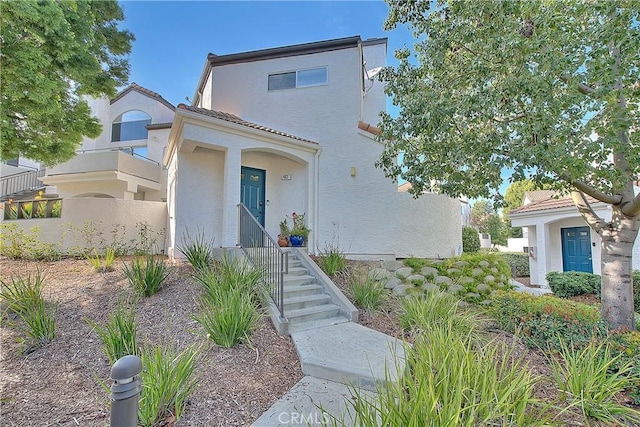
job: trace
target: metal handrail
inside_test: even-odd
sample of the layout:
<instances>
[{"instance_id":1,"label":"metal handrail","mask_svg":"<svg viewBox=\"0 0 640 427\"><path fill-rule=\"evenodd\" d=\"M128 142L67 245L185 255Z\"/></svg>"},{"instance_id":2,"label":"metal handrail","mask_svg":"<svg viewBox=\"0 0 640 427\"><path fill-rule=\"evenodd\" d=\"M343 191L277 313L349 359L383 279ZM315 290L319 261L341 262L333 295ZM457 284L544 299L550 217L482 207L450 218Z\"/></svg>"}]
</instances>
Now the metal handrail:
<instances>
[{"instance_id":1,"label":"metal handrail","mask_svg":"<svg viewBox=\"0 0 640 427\"><path fill-rule=\"evenodd\" d=\"M33 170L10 175L0 178L0 197L4 197L9 195L42 187L44 184L38 180L38 178L44 176L46 171L44 168L39 170Z\"/></svg>"},{"instance_id":2,"label":"metal handrail","mask_svg":"<svg viewBox=\"0 0 640 427\"><path fill-rule=\"evenodd\" d=\"M238 204L239 216L239 226L238 241L239 245L254 265L264 268L265 277L264 281L270 296L277 307L279 311L281 319L284 319L284 274L288 274L288 252L282 250L277 243L251 213L243 203Z\"/></svg>"}]
</instances>

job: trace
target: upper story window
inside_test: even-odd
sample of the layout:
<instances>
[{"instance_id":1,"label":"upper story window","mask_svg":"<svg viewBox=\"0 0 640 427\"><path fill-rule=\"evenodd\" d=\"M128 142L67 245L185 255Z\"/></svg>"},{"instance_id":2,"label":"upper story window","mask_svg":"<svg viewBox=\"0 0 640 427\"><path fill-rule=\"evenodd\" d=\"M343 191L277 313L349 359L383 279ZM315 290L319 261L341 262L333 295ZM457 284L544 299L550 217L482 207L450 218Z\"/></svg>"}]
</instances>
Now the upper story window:
<instances>
[{"instance_id":1,"label":"upper story window","mask_svg":"<svg viewBox=\"0 0 640 427\"><path fill-rule=\"evenodd\" d=\"M116 118L112 124L112 136L111 141L114 142L147 139L148 132L145 126L151 123L151 117L142 111L137 110L133 110L122 114Z\"/></svg>"},{"instance_id":2,"label":"upper story window","mask_svg":"<svg viewBox=\"0 0 640 427\"><path fill-rule=\"evenodd\" d=\"M276 90L296 88L324 85L328 83L327 74L327 67L320 67L318 68L300 70L282 73L270 74L268 77L268 91Z\"/></svg>"}]
</instances>

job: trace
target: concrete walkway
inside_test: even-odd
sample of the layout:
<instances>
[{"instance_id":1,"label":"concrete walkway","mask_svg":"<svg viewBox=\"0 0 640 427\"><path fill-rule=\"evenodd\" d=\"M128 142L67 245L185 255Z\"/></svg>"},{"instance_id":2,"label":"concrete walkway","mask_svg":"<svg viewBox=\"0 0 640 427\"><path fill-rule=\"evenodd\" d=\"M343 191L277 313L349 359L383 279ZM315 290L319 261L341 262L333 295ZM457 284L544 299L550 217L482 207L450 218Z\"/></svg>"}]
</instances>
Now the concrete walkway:
<instances>
[{"instance_id":1,"label":"concrete walkway","mask_svg":"<svg viewBox=\"0 0 640 427\"><path fill-rule=\"evenodd\" d=\"M304 330L291 333L291 337L296 347L300 360L304 377L284 396L251 425L257 427L324 425L331 420L330 414L348 426L353 425L351 414L352 407L346 402L352 398L353 387L358 387L365 396L374 397L376 393L376 388L388 378L392 381L398 378L398 372L404 370L404 342L353 322L326 325L322 320ZM511 283L518 291L539 295L551 293L550 289L528 287L512 279Z\"/></svg>"},{"instance_id":2,"label":"concrete walkway","mask_svg":"<svg viewBox=\"0 0 640 427\"><path fill-rule=\"evenodd\" d=\"M350 406L346 402L352 395L350 387L357 387L369 396L375 395L376 388L388 378L392 381L396 380L399 372L404 368L404 345L402 341L352 322L346 322L292 333L291 336L297 350L305 377L258 419L252 425L258 427L288 426L295 425L320 425L329 419L327 413L351 426Z\"/></svg>"}]
</instances>

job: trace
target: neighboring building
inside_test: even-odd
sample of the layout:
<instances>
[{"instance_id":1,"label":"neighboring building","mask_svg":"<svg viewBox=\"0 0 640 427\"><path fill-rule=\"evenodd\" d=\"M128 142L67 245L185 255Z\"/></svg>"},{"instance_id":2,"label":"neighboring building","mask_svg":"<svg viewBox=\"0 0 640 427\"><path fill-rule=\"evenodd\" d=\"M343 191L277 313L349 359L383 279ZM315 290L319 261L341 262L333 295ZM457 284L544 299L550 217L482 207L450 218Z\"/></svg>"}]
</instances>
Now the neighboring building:
<instances>
[{"instance_id":1,"label":"neighboring building","mask_svg":"<svg viewBox=\"0 0 640 427\"><path fill-rule=\"evenodd\" d=\"M166 172L161 165L174 112L174 106L156 93L133 83L112 99L95 99L88 101L94 115L100 120L103 127L103 133L95 139L85 139L74 158L64 163L46 170L46 175L40 179L44 184L55 187L61 198L112 198L130 200L166 201Z\"/></svg>"},{"instance_id":2,"label":"neighboring building","mask_svg":"<svg viewBox=\"0 0 640 427\"><path fill-rule=\"evenodd\" d=\"M311 232L308 244L310 253L317 253L329 245L337 245L349 258L452 257L461 245L460 201L441 195L423 194L417 200L403 192L374 165L384 147L376 138L379 113L385 109L386 101L382 83L368 78L386 63L387 39L361 40L358 36L340 39L220 56L209 54L191 106L180 104L176 110L165 159L168 170L169 254L175 254L185 233L202 232L220 246L236 246L238 233L238 203L245 203L272 236L278 235L278 223L294 212L304 212Z\"/></svg>"},{"instance_id":3,"label":"neighboring building","mask_svg":"<svg viewBox=\"0 0 640 427\"><path fill-rule=\"evenodd\" d=\"M600 274L601 264L601 239L597 234L592 232L578 211L570 197L557 197L555 192L547 190L540 190L525 193L524 206L510 211L509 216L514 227L527 227L528 234L531 283L547 287L546 274L552 271L582 271ZM588 196L588 200L596 214L606 220L611 220L611 207ZM633 250L633 269L640 269L640 243L637 238Z\"/></svg>"}]
</instances>

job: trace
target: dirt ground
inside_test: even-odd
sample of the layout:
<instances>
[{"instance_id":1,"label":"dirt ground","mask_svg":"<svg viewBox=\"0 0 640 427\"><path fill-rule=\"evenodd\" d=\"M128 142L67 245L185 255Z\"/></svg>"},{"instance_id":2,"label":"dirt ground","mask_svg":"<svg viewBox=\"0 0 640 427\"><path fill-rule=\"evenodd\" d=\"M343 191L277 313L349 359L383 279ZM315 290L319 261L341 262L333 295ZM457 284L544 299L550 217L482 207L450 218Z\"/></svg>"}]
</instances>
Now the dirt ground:
<instances>
[{"instance_id":1,"label":"dirt ground","mask_svg":"<svg viewBox=\"0 0 640 427\"><path fill-rule=\"evenodd\" d=\"M122 260L118 260L114 271L98 274L85 260L66 260L46 263L29 262L0 259L0 277L32 274L38 269L46 275L44 298L59 304L56 320L56 338L51 344L24 355L19 331L11 325L11 319L4 319L0 329L0 426L104 426L109 424L108 394L101 388L100 381L110 385L110 367L96 335L85 319L104 324L120 299L131 293L129 285L122 272ZM302 376L298 358L291 340L276 333L269 319L265 318L254 335L251 345L240 345L231 349L221 349L206 339L200 326L189 316L196 312L200 289L192 278L190 265L171 265L171 273L162 290L154 296L139 300L136 309L136 321L138 328L138 341L147 345L161 345L182 348L192 345L201 346L202 354L197 371L199 385L189 401L185 413L175 426L248 426L294 385ZM544 354L516 341L514 358L523 360L534 375L541 378L535 389L538 398L547 403L558 399L558 390L550 380L551 372ZM378 312L360 311L360 324L399 338L408 340L398 322L399 302L391 296ZM586 425L579 414L564 412L556 421L559 425L576 426ZM490 326L487 331L489 338L509 344L514 342L513 336ZM335 283L349 297L348 272L334 278ZM360 268L369 264L349 261L349 270ZM167 420L166 426L174 425L172 420Z\"/></svg>"},{"instance_id":2,"label":"dirt ground","mask_svg":"<svg viewBox=\"0 0 640 427\"><path fill-rule=\"evenodd\" d=\"M23 354L19 331L10 325L12 319L5 320L0 328L0 426L104 426L109 424L108 395L100 385L100 380L110 385L110 368L98 337L84 319L90 319L104 325L120 298L129 293L129 285L121 270L121 260L113 272L97 273L85 260L68 260L46 263L12 261L0 259L0 276L6 279L12 276L32 274L38 269L46 275L44 299L60 303L56 318L56 338L52 343L27 355ZM190 315L197 312L198 286L190 276L191 268L185 265L174 265L163 289L156 295L139 301L136 310L138 341L145 344L174 346L181 349L191 345L201 346L202 354L197 370L199 385L190 400L184 415L176 425L185 426L244 426L250 424L303 377L297 355L290 338L278 335L266 317L254 335L251 346L241 345L231 349L220 348L207 340L200 325L191 319Z\"/></svg>"}]
</instances>

